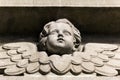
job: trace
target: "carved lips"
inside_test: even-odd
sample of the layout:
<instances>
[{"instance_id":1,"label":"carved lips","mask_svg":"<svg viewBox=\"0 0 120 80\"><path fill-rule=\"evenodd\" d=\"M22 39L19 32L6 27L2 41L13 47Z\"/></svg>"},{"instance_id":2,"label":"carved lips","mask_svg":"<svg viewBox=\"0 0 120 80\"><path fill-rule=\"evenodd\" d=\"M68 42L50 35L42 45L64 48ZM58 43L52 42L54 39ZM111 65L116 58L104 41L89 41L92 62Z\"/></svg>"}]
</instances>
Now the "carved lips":
<instances>
[{"instance_id":1,"label":"carved lips","mask_svg":"<svg viewBox=\"0 0 120 80\"><path fill-rule=\"evenodd\" d=\"M58 38L57 41L62 42L65 40L62 38Z\"/></svg>"}]
</instances>

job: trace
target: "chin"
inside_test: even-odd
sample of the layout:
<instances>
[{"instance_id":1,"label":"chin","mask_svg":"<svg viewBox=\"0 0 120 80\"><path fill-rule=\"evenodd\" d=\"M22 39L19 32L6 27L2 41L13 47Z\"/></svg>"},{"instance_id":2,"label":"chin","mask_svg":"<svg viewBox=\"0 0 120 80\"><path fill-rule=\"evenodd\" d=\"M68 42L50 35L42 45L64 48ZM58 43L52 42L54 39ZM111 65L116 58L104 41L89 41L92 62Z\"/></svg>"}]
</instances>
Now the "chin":
<instances>
[{"instance_id":1,"label":"chin","mask_svg":"<svg viewBox=\"0 0 120 80\"><path fill-rule=\"evenodd\" d=\"M58 43L54 46L59 47L65 47L65 44L63 43Z\"/></svg>"}]
</instances>

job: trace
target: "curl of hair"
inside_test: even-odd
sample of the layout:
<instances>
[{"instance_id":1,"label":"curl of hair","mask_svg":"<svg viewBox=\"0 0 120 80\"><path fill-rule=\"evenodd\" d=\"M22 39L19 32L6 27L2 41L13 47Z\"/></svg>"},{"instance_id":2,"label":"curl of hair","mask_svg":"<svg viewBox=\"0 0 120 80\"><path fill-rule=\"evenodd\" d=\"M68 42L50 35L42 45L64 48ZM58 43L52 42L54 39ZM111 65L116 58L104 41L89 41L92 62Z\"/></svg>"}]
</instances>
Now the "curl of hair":
<instances>
[{"instance_id":1,"label":"curl of hair","mask_svg":"<svg viewBox=\"0 0 120 80\"><path fill-rule=\"evenodd\" d=\"M46 48L46 44L45 46L47 38L49 29L51 25L51 24L58 23L63 23L67 24L73 29L74 37L76 40L74 44L76 49L79 48L81 40L81 36L79 30L75 27L74 26L70 21L64 18L65 19L59 19L55 21L52 21L46 24L43 29L41 33L40 32L39 41L38 48L39 46L40 50L45 50Z\"/></svg>"}]
</instances>

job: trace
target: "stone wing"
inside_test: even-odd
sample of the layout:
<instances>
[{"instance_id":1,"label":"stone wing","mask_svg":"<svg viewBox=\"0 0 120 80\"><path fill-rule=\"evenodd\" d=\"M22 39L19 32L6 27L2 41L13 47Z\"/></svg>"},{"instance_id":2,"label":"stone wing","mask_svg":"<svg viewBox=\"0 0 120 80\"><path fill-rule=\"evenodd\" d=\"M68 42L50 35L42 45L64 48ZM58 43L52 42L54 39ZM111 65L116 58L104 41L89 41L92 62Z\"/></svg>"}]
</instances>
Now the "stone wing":
<instances>
[{"instance_id":1,"label":"stone wing","mask_svg":"<svg viewBox=\"0 0 120 80\"><path fill-rule=\"evenodd\" d=\"M101 75L110 76L114 76L119 74L118 72L120 69L120 55L119 46L117 45L111 44L95 43L87 43L86 45L85 43L84 50L84 51L80 53L81 55L82 61L81 66L83 71L90 73L90 72L94 72Z\"/></svg>"},{"instance_id":2,"label":"stone wing","mask_svg":"<svg viewBox=\"0 0 120 80\"><path fill-rule=\"evenodd\" d=\"M30 42L18 42L14 43L8 43L1 46L0 47L0 70L3 70L3 73L7 75L17 75L25 73L25 72L32 73L38 70L39 62L38 64L37 48L35 44Z\"/></svg>"}]
</instances>

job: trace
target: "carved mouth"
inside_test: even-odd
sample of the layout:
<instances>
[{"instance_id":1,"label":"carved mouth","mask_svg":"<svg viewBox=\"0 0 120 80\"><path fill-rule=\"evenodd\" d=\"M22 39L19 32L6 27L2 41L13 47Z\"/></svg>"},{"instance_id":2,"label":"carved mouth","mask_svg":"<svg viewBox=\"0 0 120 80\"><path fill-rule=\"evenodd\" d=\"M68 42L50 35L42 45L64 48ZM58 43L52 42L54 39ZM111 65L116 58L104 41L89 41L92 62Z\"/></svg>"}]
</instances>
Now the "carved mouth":
<instances>
[{"instance_id":1,"label":"carved mouth","mask_svg":"<svg viewBox=\"0 0 120 80\"><path fill-rule=\"evenodd\" d=\"M57 41L62 42L65 40L62 38L58 38Z\"/></svg>"}]
</instances>

